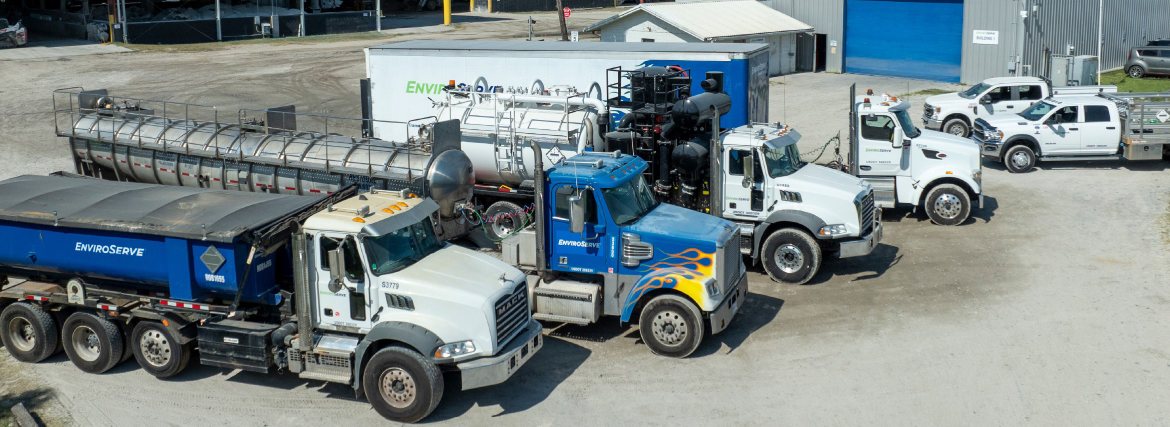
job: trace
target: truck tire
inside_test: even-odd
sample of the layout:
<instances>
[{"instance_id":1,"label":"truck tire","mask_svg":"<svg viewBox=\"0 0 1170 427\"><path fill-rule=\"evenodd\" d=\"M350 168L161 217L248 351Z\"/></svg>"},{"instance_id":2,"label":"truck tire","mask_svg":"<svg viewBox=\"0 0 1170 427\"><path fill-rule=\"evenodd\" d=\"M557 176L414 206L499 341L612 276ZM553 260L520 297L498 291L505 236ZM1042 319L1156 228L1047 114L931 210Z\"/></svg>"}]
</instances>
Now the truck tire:
<instances>
[{"instance_id":1,"label":"truck tire","mask_svg":"<svg viewBox=\"0 0 1170 427\"><path fill-rule=\"evenodd\" d=\"M1140 78L1144 77L1145 73L1146 73L1144 68L1138 65L1134 65L1127 70L1127 76L1134 78Z\"/></svg>"},{"instance_id":2,"label":"truck tire","mask_svg":"<svg viewBox=\"0 0 1170 427\"><path fill-rule=\"evenodd\" d=\"M0 337L4 345L15 359L23 362L34 363L40 362L56 353L60 341L56 322L51 315L38 306L23 301L9 305L0 315Z\"/></svg>"},{"instance_id":3,"label":"truck tire","mask_svg":"<svg viewBox=\"0 0 1170 427\"><path fill-rule=\"evenodd\" d=\"M1011 173L1023 173L1030 172L1034 167L1036 163L1036 153L1027 145L1020 144L1015 145L1008 149L1003 158L1003 162L1007 170Z\"/></svg>"},{"instance_id":4,"label":"truck tire","mask_svg":"<svg viewBox=\"0 0 1170 427\"><path fill-rule=\"evenodd\" d=\"M104 373L122 361L123 353L125 349L121 332L116 324L108 320L87 312L76 312L67 318L62 329L63 345L65 351L72 363L84 372L96 374Z\"/></svg>"},{"instance_id":5,"label":"truck tire","mask_svg":"<svg viewBox=\"0 0 1170 427\"><path fill-rule=\"evenodd\" d=\"M942 130L946 133L965 138L970 135L970 127L963 118L953 118L946 121L943 125Z\"/></svg>"},{"instance_id":6,"label":"truck tire","mask_svg":"<svg viewBox=\"0 0 1170 427\"><path fill-rule=\"evenodd\" d=\"M134 326L131 342L135 358L140 366L146 371L157 378L163 379L172 377L182 372L188 364L193 350L188 346L180 344L174 333L160 323L152 321L143 321Z\"/></svg>"},{"instance_id":7,"label":"truck tire","mask_svg":"<svg viewBox=\"0 0 1170 427\"><path fill-rule=\"evenodd\" d=\"M703 339L705 331L702 314L694 303L678 295L664 294L654 298L647 303L639 317L639 328L641 337L653 354L675 358L685 358L695 351Z\"/></svg>"},{"instance_id":8,"label":"truck tire","mask_svg":"<svg viewBox=\"0 0 1170 427\"><path fill-rule=\"evenodd\" d=\"M528 216L524 209L514 203L505 201L501 201L492 204L485 212L484 225L485 231L488 237L496 241L500 241L528 225Z\"/></svg>"},{"instance_id":9,"label":"truck tire","mask_svg":"<svg viewBox=\"0 0 1170 427\"><path fill-rule=\"evenodd\" d=\"M925 210L932 222L939 225L950 226L962 224L970 217L971 203L968 193L957 185L944 183L933 187L927 194L924 205Z\"/></svg>"},{"instance_id":10,"label":"truck tire","mask_svg":"<svg viewBox=\"0 0 1170 427\"><path fill-rule=\"evenodd\" d=\"M791 228L779 229L767 237L763 243L761 250L762 258L761 260L765 270L774 281L787 284L803 284L811 280L818 271L822 261L822 250L812 236L801 230Z\"/></svg>"},{"instance_id":11,"label":"truck tire","mask_svg":"<svg viewBox=\"0 0 1170 427\"><path fill-rule=\"evenodd\" d=\"M380 350L372 356L362 373L364 394L377 412L389 420L406 423L414 423L428 416L438 405L444 393L444 380L442 373L436 365L415 351L402 347L392 346Z\"/></svg>"}]
</instances>

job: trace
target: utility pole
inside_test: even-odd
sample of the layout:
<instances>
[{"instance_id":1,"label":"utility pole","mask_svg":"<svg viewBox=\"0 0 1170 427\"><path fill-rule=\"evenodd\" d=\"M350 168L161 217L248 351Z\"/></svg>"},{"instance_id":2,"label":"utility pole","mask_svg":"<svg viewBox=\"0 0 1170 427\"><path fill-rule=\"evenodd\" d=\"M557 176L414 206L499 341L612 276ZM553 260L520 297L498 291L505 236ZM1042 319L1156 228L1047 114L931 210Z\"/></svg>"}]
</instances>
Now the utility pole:
<instances>
[{"instance_id":1,"label":"utility pole","mask_svg":"<svg viewBox=\"0 0 1170 427\"><path fill-rule=\"evenodd\" d=\"M536 21L530 16L529 16L527 21L528 27L528 36L527 40L532 41L534 37L534 25Z\"/></svg>"},{"instance_id":2,"label":"utility pole","mask_svg":"<svg viewBox=\"0 0 1170 427\"><path fill-rule=\"evenodd\" d=\"M559 16L559 21L561 36L561 41L569 41L568 33L562 0L556 0L556 6L557 12Z\"/></svg>"},{"instance_id":3,"label":"utility pole","mask_svg":"<svg viewBox=\"0 0 1170 427\"><path fill-rule=\"evenodd\" d=\"M1098 55L1096 84L1100 84L1101 78L1101 69L1104 64L1105 59L1103 55L1103 47L1104 43L1103 28L1104 0L1099 0L1099 11L1098 34Z\"/></svg>"}]
</instances>

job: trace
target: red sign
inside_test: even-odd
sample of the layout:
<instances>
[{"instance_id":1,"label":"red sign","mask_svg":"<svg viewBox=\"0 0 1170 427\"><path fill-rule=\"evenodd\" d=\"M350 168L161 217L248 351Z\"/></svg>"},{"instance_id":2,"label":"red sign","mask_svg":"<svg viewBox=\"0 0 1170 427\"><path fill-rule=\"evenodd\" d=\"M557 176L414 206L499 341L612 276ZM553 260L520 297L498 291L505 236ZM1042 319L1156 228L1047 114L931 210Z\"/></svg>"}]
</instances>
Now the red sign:
<instances>
[{"instance_id":1,"label":"red sign","mask_svg":"<svg viewBox=\"0 0 1170 427\"><path fill-rule=\"evenodd\" d=\"M564 7L563 10L563 15L566 19L570 17L571 13L571 9L568 7Z\"/></svg>"}]
</instances>

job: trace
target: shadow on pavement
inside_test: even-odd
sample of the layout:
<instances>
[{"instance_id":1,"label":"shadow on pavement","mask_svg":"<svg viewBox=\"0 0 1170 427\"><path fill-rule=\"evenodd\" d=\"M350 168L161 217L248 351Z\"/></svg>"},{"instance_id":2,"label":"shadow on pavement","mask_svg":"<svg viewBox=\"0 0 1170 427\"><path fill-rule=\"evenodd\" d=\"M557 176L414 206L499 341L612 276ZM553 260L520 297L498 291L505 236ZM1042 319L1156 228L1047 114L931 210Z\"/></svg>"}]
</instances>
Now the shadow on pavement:
<instances>
[{"instance_id":1,"label":"shadow on pavement","mask_svg":"<svg viewBox=\"0 0 1170 427\"><path fill-rule=\"evenodd\" d=\"M753 333L770 323L775 319L785 303L783 299L755 293L749 291L742 306L727 329L716 335L706 337L704 343L690 356L691 358L708 356L719 352L723 345L727 345L730 349L725 354L730 354L740 347Z\"/></svg>"},{"instance_id":2,"label":"shadow on pavement","mask_svg":"<svg viewBox=\"0 0 1170 427\"><path fill-rule=\"evenodd\" d=\"M872 273L857 277L850 282L854 282L875 279L881 277L889 269L899 263L902 257L897 246L881 243L868 256L844 259L826 258L817 275L803 286L809 286L821 284L827 282L835 275L849 275L863 273Z\"/></svg>"},{"instance_id":3,"label":"shadow on pavement","mask_svg":"<svg viewBox=\"0 0 1170 427\"><path fill-rule=\"evenodd\" d=\"M558 338L545 336L544 348L506 382L495 386L459 392L459 385L455 376L448 375L443 401L433 414L425 419L424 423L447 421L459 417L475 406L489 406L498 405L502 410L493 416L498 416L527 410L547 399L552 392L581 366L591 353L588 349Z\"/></svg>"}]
</instances>

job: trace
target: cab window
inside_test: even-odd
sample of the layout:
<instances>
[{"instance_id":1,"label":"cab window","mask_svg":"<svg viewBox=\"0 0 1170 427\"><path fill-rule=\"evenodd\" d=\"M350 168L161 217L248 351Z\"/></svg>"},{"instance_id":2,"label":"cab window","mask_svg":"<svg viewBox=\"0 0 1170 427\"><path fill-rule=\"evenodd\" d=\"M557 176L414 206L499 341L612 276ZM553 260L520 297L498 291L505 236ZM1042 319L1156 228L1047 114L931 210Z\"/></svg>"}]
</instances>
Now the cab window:
<instances>
[{"instance_id":1,"label":"cab window","mask_svg":"<svg viewBox=\"0 0 1170 427\"><path fill-rule=\"evenodd\" d=\"M861 128L861 134L863 139L892 142L893 140L894 129L895 125L893 119L888 116L882 115L865 116Z\"/></svg>"},{"instance_id":2,"label":"cab window","mask_svg":"<svg viewBox=\"0 0 1170 427\"><path fill-rule=\"evenodd\" d=\"M1049 122L1054 122L1059 115L1061 123L1076 123L1078 120L1078 107L1074 106L1067 106L1069 107L1064 107L1059 110L1050 117Z\"/></svg>"},{"instance_id":3,"label":"cab window","mask_svg":"<svg viewBox=\"0 0 1170 427\"><path fill-rule=\"evenodd\" d=\"M1112 120L1107 106L1086 106L1085 113L1085 122L1109 122Z\"/></svg>"},{"instance_id":4,"label":"cab window","mask_svg":"<svg viewBox=\"0 0 1170 427\"><path fill-rule=\"evenodd\" d=\"M1012 95L1012 86L1001 86L995 88L988 92L985 96L989 98L991 102L998 102L1008 100L1010 100Z\"/></svg>"},{"instance_id":5,"label":"cab window","mask_svg":"<svg viewBox=\"0 0 1170 427\"><path fill-rule=\"evenodd\" d=\"M345 266L346 276L350 281L359 282L363 280L364 276L362 264L357 251L357 243L350 237L345 239L346 243L344 249ZM341 242L341 239L323 236L319 240L320 253L318 259L319 266L321 270L328 270L328 252L337 249Z\"/></svg>"},{"instance_id":6,"label":"cab window","mask_svg":"<svg viewBox=\"0 0 1170 427\"><path fill-rule=\"evenodd\" d=\"M748 150L737 149L733 149L729 151L728 171L730 175L737 176L743 176L746 158L752 152ZM763 170L759 162L757 160L754 165L754 178L755 182L762 182L763 178Z\"/></svg>"},{"instance_id":7,"label":"cab window","mask_svg":"<svg viewBox=\"0 0 1170 427\"><path fill-rule=\"evenodd\" d=\"M569 185L558 187L555 193L554 218L569 221L571 218L569 197L579 190ZM596 200L591 189L585 188L580 190L585 201L586 209L588 215L585 219L586 223L598 224L597 213L597 207Z\"/></svg>"},{"instance_id":8,"label":"cab window","mask_svg":"<svg viewBox=\"0 0 1170 427\"><path fill-rule=\"evenodd\" d=\"M1018 94L1018 100L1037 101L1043 99L1043 94L1042 87L1038 85L1017 86Z\"/></svg>"}]
</instances>

